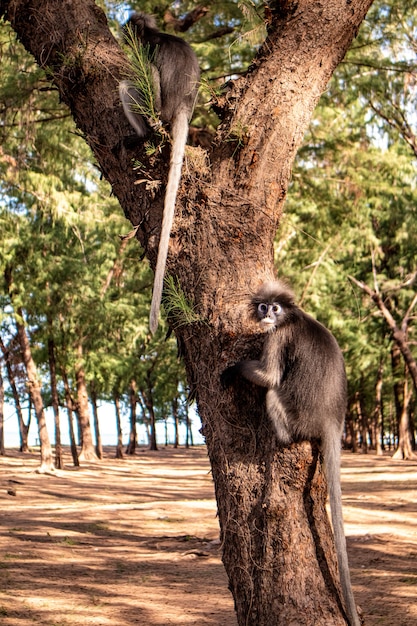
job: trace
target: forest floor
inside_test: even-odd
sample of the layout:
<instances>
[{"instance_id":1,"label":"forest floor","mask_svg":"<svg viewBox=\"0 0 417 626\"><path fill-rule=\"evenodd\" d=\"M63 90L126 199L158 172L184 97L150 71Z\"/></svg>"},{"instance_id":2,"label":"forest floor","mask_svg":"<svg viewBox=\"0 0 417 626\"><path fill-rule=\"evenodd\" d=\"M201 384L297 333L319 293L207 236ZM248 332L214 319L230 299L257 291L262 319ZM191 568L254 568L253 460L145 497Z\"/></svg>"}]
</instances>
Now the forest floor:
<instances>
[{"instance_id":1,"label":"forest floor","mask_svg":"<svg viewBox=\"0 0 417 626\"><path fill-rule=\"evenodd\" d=\"M79 470L71 467L68 451L64 457L69 466L53 475L41 475L34 472L39 463L38 455L10 451L0 459L0 625L5 626L130 626L134 624L145 626L192 625L237 626L232 600L221 561L213 487L205 447L187 450L162 449L156 453L142 450L134 457L116 460L112 449L107 449L104 460L98 463L85 463ZM394 461L389 457L344 454L342 474L347 541L355 596L364 613L366 626L417 626L417 462Z\"/></svg>"}]
</instances>

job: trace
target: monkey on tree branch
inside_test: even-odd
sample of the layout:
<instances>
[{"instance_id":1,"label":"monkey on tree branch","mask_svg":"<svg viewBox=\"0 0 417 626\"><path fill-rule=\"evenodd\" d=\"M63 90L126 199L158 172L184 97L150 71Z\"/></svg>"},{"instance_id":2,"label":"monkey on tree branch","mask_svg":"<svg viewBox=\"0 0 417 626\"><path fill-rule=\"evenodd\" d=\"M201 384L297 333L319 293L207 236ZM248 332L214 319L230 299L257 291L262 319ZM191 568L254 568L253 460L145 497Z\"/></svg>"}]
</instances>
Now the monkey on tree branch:
<instances>
[{"instance_id":1,"label":"monkey on tree branch","mask_svg":"<svg viewBox=\"0 0 417 626\"><path fill-rule=\"evenodd\" d=\"M133 14L125 28L130 28L131 36L137 39L139 45L148 52L156 109L160 114L161 121L170 123L172 140L169 175L165 195L163 219L159 245L150 315L150 329L153 335L156 331L162 295L165 268L168 251L170 234L174 217L175 206L188 134L188 126L194 107L197 95L200 74L197 57L189 44L179 37L159 32L154 19L150 16L143 14ZM143 109L140 104L144 96L129 81L123 80L119 85L119 92L125 114L141 139L145 138L149 133L150 127L143 115L137 113L135 106Z\"/></svg>"},{"instance_id":2,"label":"monkey on tree branch","mask_svg":"<svg viewBox=\"0 0 417 626\"><path fill-rule=\"evenodd\" d=\"M239 384L239 395L222 389L220 375L229 364L259 359L264 341L246 315L248 295L256 293L261 284L275 279L273 248L294 159L315 106L335 68L343 58L369 8L372 0L334 0L326 2L297 1L265 2L265 21L269 35L246 75L230 83L215 107L222 118L215 139L205 155L209 165L204 172L182 173L169 242L166 267L197 314L192 324L176 318L174 330L185 362L189 383L196 398L211 464L217 500L224 563L240 626L345 626L348 621L340 597L336 555L325 507L327 493L319 458L319 449L314 442L279 442L266 410L265 393L259 385ZM131 164L139 152L123 142L131 127L119 100L118 83L126 77L127 60L117 40L110 33L103 11L91 0L0 0L0 14L9 21L22 43L48 71L95 156L97 162L133 226L151 264L155 269L167 186L139 185ZM168 145L159 156L140 155L150 183L168 179L171 153ZM208 13L203 19L215 19Z\"/></svg>"}]
</instances>

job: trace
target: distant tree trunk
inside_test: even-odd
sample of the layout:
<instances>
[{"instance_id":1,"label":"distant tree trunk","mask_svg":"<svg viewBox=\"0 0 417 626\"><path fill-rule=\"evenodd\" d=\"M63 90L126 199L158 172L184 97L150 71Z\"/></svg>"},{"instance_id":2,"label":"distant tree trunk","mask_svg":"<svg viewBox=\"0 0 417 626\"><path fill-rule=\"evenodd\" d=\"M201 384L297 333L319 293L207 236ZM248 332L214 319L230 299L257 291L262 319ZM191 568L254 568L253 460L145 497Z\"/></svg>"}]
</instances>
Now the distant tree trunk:
<instances>
[{"instance_id":1,"label":"distant tree trunk","mask_svg":"<svg viewBox=\"0 0 417 626\"><path fill-rule=\"evenodd\" d=\"M27 381L30 397L34 407L38 425L41 453L41 466L37 469L38 473L48 473L54 471L54 467L52 455L52 448L47 430L40 384L35 363L33 359L29 341L23 321L23 312L19 307L17 310L16 326L23 359L27 375Z\"/></svg>"},{"instance_id":2,"label":"distant tree trunk","mask_svg":"<svg viewBox=\"0 0 417 626\"><path fill-rule=\"evenodd\" d=\"M63 457L60 426L59 403L56 370L55 347L52 337L48 337L48 351L51 389L52 405L54 415L55 435L55 465L57 469L62 469L63 465Z\"/></svg>"},{"instance_id":3,"label":"distant tree trunk","mask_svg":"<svg viewBox=\"0 0 417 626\"><path fill-rule=\"evenodd\" d=\"M384 363L382 358L381 358L378 369L375 387L375 403L373 421L375 432L375 442L376 454L380 456L383 454L384 445L383 418L382 391L383 385L383 379Z\"/></svg>"},{"instance_id":4,"label":"distant tree trunk","mask_svg":"<svg viewBox=\"0 0 417 626\"><path fill-rule=\"evenodd\" d=\"M136 381L132 379L130 383L129 390L130 417L129 441L126 450L126 454L130 455L134 455L137 447L137 435L136 418L137 420L136 410L137 398Z\"/></svg>"},{"instance_id":5,"label":"distant tree trunk","mask_svg":"<svg viewBox=\"0 0 417 626\"><path fill-rule=\"evenodd\" d=\"M156 422L154 409L153 396L152 386L149 372L147 372L145 379L146 379L147 385L146 389L142 388L141 393L147 413L149 420L149 450L156 450L158 449L157 445L156 432Z\"/></svg>"},{"instance_id":6,"label":"distant tree trunk","mask_svg":"<svg viewBox=\"0 0 417 626\"><path fill-rule=\"evenodd\" d=\"M88 399L88 394L83 359L83 352L82 345L78 343L77 352L77 360L75 366L75 373L77 393L77 412L81 434L81 451L79 455L79 460L93 461L98 459L94 447L90 423L90 415Z\"/></svg>"},{"instance_id":7,"label":"distant tree trunk","mask_svg":"<svg viewBox=\"0 0 417 626\"><path fill-rule=\"evenodd\" d=\"M368 433L368 427L366 414L364 410L362 401L361 392L357 391L355 394L355 406L360 430L361 440L361 448L363 453L367 455L368 449L368 441L367 437Z\"/></svg>"},{"instance_id":8,"label":"distant tree trunk","mask_svg":"<svg viewBox=\"0 0 417 626\"><path fill-rule=\"evenodd\" d=\"M356 404L357 406L356 397L356 392L348 397L348 404L346 416L345 421L345 439L344 444L346 449L350 449L354 453L358 453L359 447L359 419L357 415Z\"/></svg>"},{"instance_id":9,"label":"distant tree trunk","mask_svg":"<svg viewBox=\"0 0 417 626\"><path fill-rule=\"evenodd\" d=\"M411 444L410 433L410 413L409 409L411 400L413 393L413 389L409 390L408 379L408 369L406 365L404 379L402 384L403 388L401 393L403 399L401 412L398 424L398 447L393 456L392 459L407 460L416 459L417 455L413 451Z\"/></svg>"},{"instance_id":10,"label":"distant tree trunk","mask_svg":"<svg viewBox=\"0 0 417 626\"><path fill-rule=\"evenodd\" d=\"M1 363L0 366L0 455L5 455L4 429L4 384L1 369Z\"/></svg>"},{"instance_id":11,"label":"distant tree trunk","mask_svg":"<svg viewBox=\"0 0 417 626\"><path fill-rule=\"evenodd\" d=\"M164 418L164 422L165 440L165 447L169 446L168 445L168 418L166 417Z\"/></svg>"},{"instance_id":12,"label":"distant tree trunk","mask_svg":"<svg viewBox=\"0 0 417 626\"><path fill-rule=\"evenodd\" d=\"M185 406L185 412L186 426L185 447L188 449L190 445L190 436L191 432L190 425L189 410L188 403L186 403Z\"/></svg>"},{"instance_id":13,"label":"distant tree trunk","mask_svg":"<svg viewBox=\"0 0 417 626\"><path fill-rule=\"evenodd\" d=\"M28 444L28 435L30 424L30 418L26 425L23 418L23 413L17 388L11 363L11 354L9 348L8 350L0 337L0 348L3 353L9 385L11 389L14 401L16 412L18 419L20 442L20 452L28 452L29 449Z\"/></svg>"},{"instance_id":14,"label":"distant tree trunk","mask_svg":"<svg viewBox=\"0 0 417 626\"><path fill-rule=\"evenodd\" d=\"M113 396L114 398L115 413L116 419L117 435L116 458L123 459L123 448L122 429L121 425L120 402L120 397L118 393L114 392Z\"/></svg>"},{"instance_id":15,"label":"distant tree trunk","mask_svg":"<svg viewBox=\"0 0 417 626\"><path fill-rule=\"evenodd\" d=\"M410 432L409 432L412 449L415 453L416 449L416 416L415 412L416 406L416 402L410 404L410 412L409 410L410 415L409 424Z\"/></svg>"},{"instance_id":16,"label":"distant tree trunk","mask_svg":"<svg viewBox=\"0 0 417 626\"><path fill-rule=\"evenodd\" d=\"M391 359L392 371L394 379L394 394L396 421L397 443L397 449L392 458L407 460L405 459L416 458L412 448L409 433L410 424L409 411L409 405L413 392L408 390L408 369L405 365L405 373L401 365L401 354L400 349L395 343L391 349Z\"/></svg>"},{"instance_id":17,"label":"distant tree trunk","mask_svg":"<svg viewBox=\"0 0 417 626\"><path fill-rule=\"evenodd\" d=\"M175 395L172 400L172 411L174 422L174 448L178 448L179 444L179 426L178 403L178 397L179 396Z\"/></svg>"},{"instance_id":18,"label":"distant tree trunk","mask_svg":"<svg viewBox=\"0 0 417 626\"><path fill-rule=\"evenodd\" d=\"M68 416L68 423L70 442L70 446L73 463L75 467L79 467L80 463L79 464L78 454L73 424L73 409L74 403L72 397L69 383L67 375L63 368L61 374L64 385L65 396Z\"/></svg>"},{"instance_id":19,"label":"distant tree trunk","mask_svg":"<svg viewBox=\"0 0 417 626\"><path fill-rule=\"evenodd\" d=\"M98 458L101 459L103 458L103 451L99 420L98 415L97 394L95 390L94 385L90 385L90 396L93 409L94 430L96 443L95 446L95 450Z\"/></svg>"}]
</instances>

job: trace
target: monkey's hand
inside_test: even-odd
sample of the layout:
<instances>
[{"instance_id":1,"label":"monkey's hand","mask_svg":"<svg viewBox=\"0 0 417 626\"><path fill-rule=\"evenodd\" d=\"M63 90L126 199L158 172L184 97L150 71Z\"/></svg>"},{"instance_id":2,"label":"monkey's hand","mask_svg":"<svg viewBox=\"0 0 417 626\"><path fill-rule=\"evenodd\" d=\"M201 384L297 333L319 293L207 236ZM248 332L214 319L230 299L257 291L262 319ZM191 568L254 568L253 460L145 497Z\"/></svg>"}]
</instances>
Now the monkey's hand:
<instances>
[{"instance_id":1,"label":"monkey's hand","mask_svg":"<svg viewBox=\"0 0 417 626\"><path fill-rule=\"evenodd\" d=\"M238 368L237 364L236 364L225 369L222 373L220 377L220 380L223 388L225 389L232 385L235 381L238 375Z\"/></svg>"}]
</instances>

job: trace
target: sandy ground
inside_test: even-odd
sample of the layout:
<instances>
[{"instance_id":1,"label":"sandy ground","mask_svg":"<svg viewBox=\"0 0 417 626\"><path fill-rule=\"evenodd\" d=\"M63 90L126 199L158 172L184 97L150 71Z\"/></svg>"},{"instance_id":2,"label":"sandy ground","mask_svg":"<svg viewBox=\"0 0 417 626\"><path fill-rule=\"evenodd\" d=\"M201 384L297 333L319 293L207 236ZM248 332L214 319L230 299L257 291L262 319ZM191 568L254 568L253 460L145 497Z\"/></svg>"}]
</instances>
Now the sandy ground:
<instances>
[{"instance_id":1,"label":"sandy ground","mask_svg":"<svg viewBox=\"0 0 417 626\"><path fill-rule=\"evenodd\" d=\"M38 475L34 471L38 465L38 456L10 452L0 459L0 625L5 626L130 626L137 623L146 626L191 625L236 626L232 600L220 558L216 512L209 466L204 447L187 451L168 449L154 453L143 451L133 458L115 460L111 449L102 462L85 464L80 470L69 467L55 476ZM343 459L342 473L346 530L352 577L356 599L363 610L367 626L417 626L417 463L394 461L387 457L345 455Z\"/></svg>"}]
</instances>

